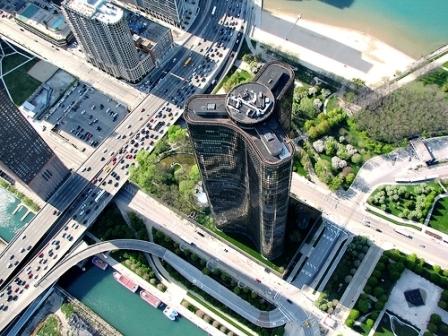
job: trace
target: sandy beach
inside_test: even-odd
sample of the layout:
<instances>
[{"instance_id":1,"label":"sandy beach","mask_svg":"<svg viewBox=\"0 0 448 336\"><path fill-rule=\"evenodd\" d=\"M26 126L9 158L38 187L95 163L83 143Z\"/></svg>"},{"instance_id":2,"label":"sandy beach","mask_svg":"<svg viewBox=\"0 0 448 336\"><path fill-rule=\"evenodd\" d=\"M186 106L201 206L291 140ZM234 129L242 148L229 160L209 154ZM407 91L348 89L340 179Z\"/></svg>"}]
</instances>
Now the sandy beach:
<instances>
[{"instance_id":1,"label":"sandy beach","mask_svg":"<svg viewBox=\"0 0 448 336\"><path fill-rule=\"evenodd\" d=\"M367 85L374 87L380 84L385 78L389 78L409 67L415 60L411 57L372 36L355 30L343 28L309 20L281 12L270 12L261 9L259 0L253 0L252 27L250 31L251 38L297 57L308 66L330 72L347 79L359 78L365 81Z\"/></svg>"}]
</instances>

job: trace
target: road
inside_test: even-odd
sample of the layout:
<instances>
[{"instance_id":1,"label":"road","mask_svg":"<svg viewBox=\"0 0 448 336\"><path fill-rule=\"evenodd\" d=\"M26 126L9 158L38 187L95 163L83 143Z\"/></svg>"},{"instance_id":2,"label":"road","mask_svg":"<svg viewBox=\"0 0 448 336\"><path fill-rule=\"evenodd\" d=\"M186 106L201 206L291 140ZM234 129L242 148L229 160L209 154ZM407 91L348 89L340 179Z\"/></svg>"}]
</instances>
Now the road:
<instances>
[{"instance_id":1,"label":"road","mask_svg":"<svg viewBox=\"0 0 448 336\"><path fill-rule=\"evenodd\" d=\"M397 228L397 226L372 214L365 211L362 203L352 201L348 199L338 198L332 192L317 185L294 173L291 184L291 194L299 200L323 212L324 216L336 224L341 225L354 234L367 236L379 246L384 249L396 248L408 253L415 253L430 263L439 265L444 268L448 268L448 261L447 244L442 241L437 240L421 232L414 230L409 230L412 238L407 238L393 230Z\"/></svg>"},{"instance_id":2,"label":"road","mask_svg":"<svg viewBox=\"0 0 448 336\"><path fill-rule=\"evenodd\" d=\"M197 250L201 254L207 254L210 258L208 263L210 267L214 265L226 272L234 278L243 282L275 305L284 313L288 320L294 321L299 325L309 318L311 312L315 315L321 314L312 301L305 297L301 290L271 272L266 272L265 268L202 229L197 225L187 220L143 192L138 190L133 185L128 185L116 196L115 200L141 216L145 221L171 235L176 240L182 239L191 251Z\"/></svg>"},{"instance_id":3,"label":"road","mask_svg":"<svg viewBox=\"0 0 448 336\"><path fill-rule=\"evenodd\" d=\"M213 279L205 275L195 267L177 255L163 247L154 243L140 240L124 239L119 239L95 244L75 253L71 253L65 258L43 278L35 284L36 290L33 291L34 299L31 295L27 298L30 303L60 278L68 270L82 261L88 258L101 253L122 249L139 251L149 253L167 262L188 280L251 322L262 327L276 327L285 324L287 320L283 313L278 309L270 311L261 311L248 303ZM18 314L19 312L12 311L13 314Z\"/></svg>"},{"instance_id":4,"label":"road","mask_svg":"<svg viewBox=\"0 0 448 336\"><path fill-rule=\"evenodd\" d=\"M80 169L69 178L50 200L50 204L46 205L34 220L21 232L15 236L12 242L0 257L0 264L11 266L0 269L0 279L4 279L3 289L0 293L0 303L8 310L0 311L0 328L3 329L15 316L8 311L20 311L25 308L29 297L33 296L32 285L55 265L69 251L115 194L127 180L127 169L133 162L136 152L143 148L152 151L156 141L164 135L169 125L173 124L182 113L183 102L190 94L201 92L211 82L220 66L229 56L237 38L237 32L243 28L244 17L240 12L242 7L229 6L231 2L217 4L215 17L208 19L198 31L173 58L176 62L169 62L165 65L162 77L155 88L131 114L116 128L113 138L109 138L97 149ZM46 245L42 247L34 254L33 248L45 237ZM25 266L20 265L31 252L35 255ZM13 279L6 284L6 280L18 269L20 270ZM224 23L228 38L223 42ZM237 28L230 29L231 22L235 22ZM191 57L190 65L185 65L186 60ZM23 281L27 281L26 285L17 285ZM58 215L59 210L63 215ZM102 190L106 191L100 195Z\"/></svg>"},{"instance_id":5,"label":"road","mask_svg":"<svg viewBox=\"0 0 448 336\"><path fill-rule=\"evenodd\" d=\"M57 48L53 45L37 36L31 32L24 29L15 22L13 18L9 19L1 19L0 28L0 35L7 40L15 44L19 44L24 50L31 51L31 53L78 77L82 81L88 83L95 88L128 105L131 110L135 108L145 97L143 93L130 85L113 77L98 69L86 61L86 59L80 56L75 56L70 52L62 48Z\"/></svg>"}]
</instances>

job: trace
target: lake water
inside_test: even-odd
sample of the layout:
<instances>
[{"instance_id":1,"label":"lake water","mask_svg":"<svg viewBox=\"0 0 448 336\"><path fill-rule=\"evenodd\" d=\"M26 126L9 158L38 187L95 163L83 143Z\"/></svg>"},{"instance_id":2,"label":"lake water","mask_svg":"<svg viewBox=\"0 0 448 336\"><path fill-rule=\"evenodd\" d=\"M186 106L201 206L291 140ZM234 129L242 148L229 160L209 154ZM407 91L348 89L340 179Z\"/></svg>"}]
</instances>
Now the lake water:
<instances>
[{"instance_id":1,"label":"lake water","mask_svg":"<svg viewBox=\"0 0 448 336\"><path fill-rule=\"evenodd\" d=\"M0 188L0 237L7 241L11 240L17 231L30 221L34 217L31 213L26 217L24 221L19 220L27 211L25 207L22 207L17 213L13 215L13 213L17 206L21 202L12 194L4 189Z\"/></svg>"},{"instance_id":2,"label":"lake water","mask_svg":"<svg viewBox=\"0 0 448 336\"><path fill-rule=\"evenodd\" d=\"M263 0L264 10L279 11L295 16L300 13L304 19L308 19L342 27L350 28L370 34L413 57L417 58L430 52L448 43L448 0Z\"/></svg>"},{"instance_id":3,"label":"lake water","mask_svg":"<svg viewBox=\"0 0 448 336\"><path fill-rule=\"evenodd\" d=\"M109 267L105 272L96 267L92 267L63 287L70 293L94 311L125 336L204 336L207 334L186 319L182 317L176 322L171 321L163 315L162 310L154 308L142 300L138 294L132 293L117 282L113 277Z\"/></svg>"}]
</instances>

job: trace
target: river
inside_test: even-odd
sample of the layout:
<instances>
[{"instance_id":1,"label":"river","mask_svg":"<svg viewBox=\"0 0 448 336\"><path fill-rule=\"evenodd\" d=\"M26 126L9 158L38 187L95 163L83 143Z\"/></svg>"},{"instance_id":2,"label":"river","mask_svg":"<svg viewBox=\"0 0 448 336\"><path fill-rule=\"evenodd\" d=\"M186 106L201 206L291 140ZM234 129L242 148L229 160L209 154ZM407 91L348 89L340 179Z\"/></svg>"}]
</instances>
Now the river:
<instances>
[{"instance_id":1,"label":"river","mask_svg":"<svg viewBox=\"0 0 448 336\"><path fill-rule=\"evenodd\" d=\"M113 277L109 267L105 272L95 267L91 267L76 278L70 280L70 284L63 286L66 290L95 312L125 336L204 336L207 334L197 327L188 320L182 317L178 321L174 322L165 317L160 309L156 309L149 305L140 298L138 294L133 294L117 282Z\"/></svg>"},{"instance_id":2,"label":"river","mask_svg":"<svg viewBox=\"0 0 448 336\"><path fill-rule=\"evenodd\" d=\"M10 241L13 237L17 231L30 221L34 217L31 213L26 217L24 221L19 220L27 211L25 207L22 207L16 214L12 214L20 202L15 196L6 190L0 187L0 237L6 241Z\"/></svg>"},{"instance_id":3,"label":"river","mask_svg":"<svg viewBox=\"0 0 448 336\"><path fill-rule=\"evenodd\" d=\"M434 50L448 43L448 0L443 0L264 0L263 5L265 10L282 12L295 16L301 14L303 18L329 24L352 29L367 33L379 39L413 57L417 58Z\"/></svg>"}]
</instances>

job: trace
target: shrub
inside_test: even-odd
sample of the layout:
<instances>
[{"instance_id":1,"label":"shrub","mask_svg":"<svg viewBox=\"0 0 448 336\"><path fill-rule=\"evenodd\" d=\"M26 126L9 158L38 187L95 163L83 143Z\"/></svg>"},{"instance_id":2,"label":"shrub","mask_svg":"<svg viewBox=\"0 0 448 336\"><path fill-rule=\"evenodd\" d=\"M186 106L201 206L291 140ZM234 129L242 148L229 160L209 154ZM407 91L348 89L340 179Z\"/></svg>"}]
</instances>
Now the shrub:
<instances>
[{"instance_id":1,"label":"shrub","mask_svg":"<svg viewBox=\"0 0 448 336\"><path fill-rule=\"evenodd\" d=\"M345 323L348 327L352 328L354 324L354 320L349 318L349 319L346 320Z\"/></svg>"},{"instance_id":2,"label":"shrub","mask_svg":"<svg viewBox=\"0 0 448 336\"><path fill-rule=\"evenodd\" d=\"M360 313L357 309L352 309L349 314L349 318L353 320L355 320L359 317Z\"/></svg>"}]
</instances>

